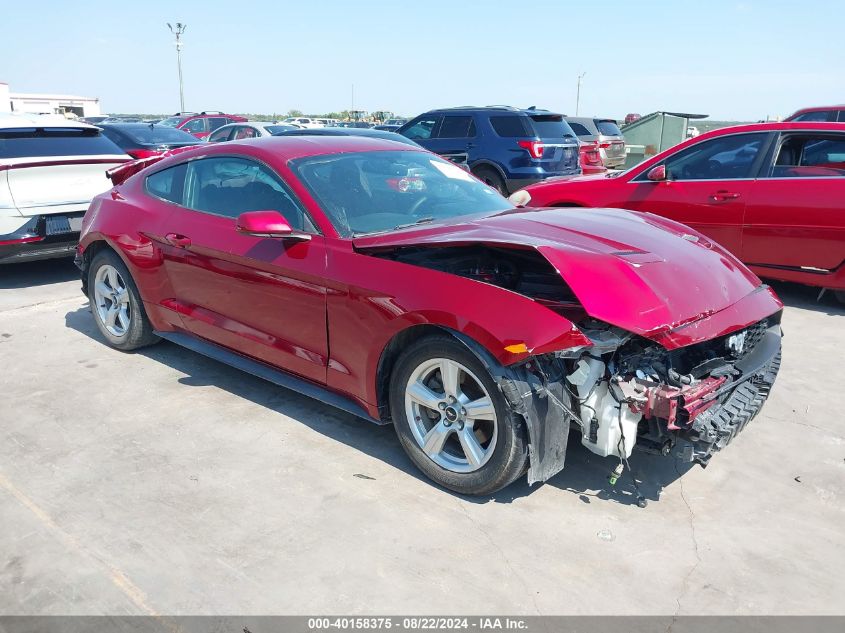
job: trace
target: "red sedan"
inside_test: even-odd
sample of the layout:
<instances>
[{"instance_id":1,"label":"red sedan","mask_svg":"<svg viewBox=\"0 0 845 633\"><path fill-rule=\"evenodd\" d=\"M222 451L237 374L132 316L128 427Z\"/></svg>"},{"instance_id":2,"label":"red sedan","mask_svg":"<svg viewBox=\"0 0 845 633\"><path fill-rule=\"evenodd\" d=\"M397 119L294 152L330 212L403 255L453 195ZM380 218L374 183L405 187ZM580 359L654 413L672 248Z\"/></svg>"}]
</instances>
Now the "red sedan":
<instances>
[{"instance_id":1,"label":"red sedan","mask_svg":"<svg viewBox=\"0 0 845 633\"><path fill-rule=\"evenodd\" d=\"M755 124L721 129L698 136L660 154L621 174L545 181L521 190L529 194L528 205L539 207L555 206L614 207L654 213L689 225L727 248L760 276L833 289L845 300L845 186L845 124L800 122ZM514 200L526 205L525 193L516 192Z\"/></svg>"},{"instance_id":2,"label":"red sedan","mask_svg":"<svg viewBox=\"0 0 845 633\"><path fill-rule=\"evenodd\" d=\"M460 493L489 494L527 472L530 482L545 480L562 469L570 425L582 430L582 443L593 452L625 463L634 446L705 463L731 440L761 408L774 381L780 361L780 303L775 294L731 255L692 230L659 217L616 210L580 212L519 209L452 163L419 148L363 137L300 136L264 138L201 146L113 169L114 189L97 197L86 214L77 259L96 325L109 346L132 351L163 338L379 423L393 423L403 448L426 476Z\"/></svg>"}]
</instances>

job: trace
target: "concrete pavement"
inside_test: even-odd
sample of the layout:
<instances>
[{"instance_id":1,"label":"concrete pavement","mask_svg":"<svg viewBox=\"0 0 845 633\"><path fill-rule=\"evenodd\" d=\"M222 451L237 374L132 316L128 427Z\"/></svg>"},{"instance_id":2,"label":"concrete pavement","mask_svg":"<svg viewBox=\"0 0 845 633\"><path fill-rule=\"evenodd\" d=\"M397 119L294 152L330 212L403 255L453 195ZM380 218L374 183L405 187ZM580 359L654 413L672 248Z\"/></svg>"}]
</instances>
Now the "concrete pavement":
<instances>
[{"instance_id":1,"label":"concrete pavement","mask_svg":"<svg viewBox=\"0 0 845 633\"><path fill-rule=\"evenodd\" d=\"M605 482L614 461L600 459L571 441L567 468L543 487L518 483L491 498L463 498L436 488L417 473L401 450L391 428L377 427L167 343L128 355L106 347L93 324L70 260L0 267L0 614L308 614L323 613L444 614L824 614L845 612L845 428L841 408L845 369L845 312L830 296L816 303L814 290L790 285L776 286L786 302L783 368L764 412L706 470L636 453L633 462L643 478L649 507L636 507L627 474L614 491Z\"/></svg>"}]
</instances>

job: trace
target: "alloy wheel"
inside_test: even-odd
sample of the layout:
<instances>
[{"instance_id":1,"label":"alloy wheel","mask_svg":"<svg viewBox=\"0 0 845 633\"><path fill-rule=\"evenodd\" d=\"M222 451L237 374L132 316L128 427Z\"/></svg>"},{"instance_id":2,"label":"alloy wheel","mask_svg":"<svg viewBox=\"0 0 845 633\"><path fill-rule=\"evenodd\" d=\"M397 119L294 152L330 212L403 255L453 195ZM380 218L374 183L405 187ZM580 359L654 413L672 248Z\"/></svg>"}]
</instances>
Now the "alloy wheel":
<instances>
[{"instance_id":1,"label":"alloy wheel","mask_svg":"<svg viewBox=\"0 0 845 633\"><path fill-rule=\"evenodd\" d=\"M129 329L131 321L131 307L127 285L117 269L113 266L107 264L100 267L97 271L94 282L94 306L98 317L108 332L116 337L124 337Z\"/></svg>"},{"instance_id":2,"label":"alloy wheel","mask_svg":"<svg viewBox=\"0 0 845 633\"><path fill-rule=\"evenodd\" d=\"M496 411L490 395L480 380L465 366L453 360L442 358L435 358L422 363L412 373L405 389L405 412L414 438L425 454L440 467L453 472L468 473L480 469L491 457L495 448L498 432Z\"/></svg>"}]
</instances>

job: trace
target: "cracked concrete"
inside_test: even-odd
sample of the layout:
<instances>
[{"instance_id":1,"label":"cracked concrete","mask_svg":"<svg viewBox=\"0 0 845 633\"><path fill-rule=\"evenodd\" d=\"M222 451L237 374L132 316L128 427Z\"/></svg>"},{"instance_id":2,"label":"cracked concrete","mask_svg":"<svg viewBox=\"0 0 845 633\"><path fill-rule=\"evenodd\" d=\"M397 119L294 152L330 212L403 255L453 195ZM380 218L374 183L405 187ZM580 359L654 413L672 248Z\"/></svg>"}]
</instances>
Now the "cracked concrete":
<instances>
[{"instance_id":1,"label":"cracked concrete","mask_svg":"<svg viewBox=\"0 0 845 633\"><path fill-rule=\"evenodd\" d=\"M132 355L110 350L99 340L69 260L0 268L0 387L5 398L0 413L0 565L0 614L416 613L421 614L828 614L844 612L845 420L841 414L845 312L829 296L817 304L814 290L778 284L786 301L783 369L765 411L705 470L638 453L631 460L650 504L638 509L627 474L614 489L606 481L616 462L598 458L571 440L566 470L545 485L529 488L523 481L488 499L457 498L422 479L403 454L391 429L374 426L166 343Z\"/></svg>"},{"instance_id":2,"label":"cracked concrete","mask_svg":"<svg viewBox=\"0 0 845 633\"><path fill-rule=\"evenodd\" d=\"M679 493L689 513L689 519L690 537L693 544L695 556L695 562L687 573L683 578L679 594L675 598L677 605L674 615L676 617L681 613L681 601L688 591L689 585L689 580L698 568L702 561L700 553L698 541L696 535L695 514L685 493L684 488L683 478L676 461L675 468L678 478L678 485Z\"/></svg>"}]
</instances>

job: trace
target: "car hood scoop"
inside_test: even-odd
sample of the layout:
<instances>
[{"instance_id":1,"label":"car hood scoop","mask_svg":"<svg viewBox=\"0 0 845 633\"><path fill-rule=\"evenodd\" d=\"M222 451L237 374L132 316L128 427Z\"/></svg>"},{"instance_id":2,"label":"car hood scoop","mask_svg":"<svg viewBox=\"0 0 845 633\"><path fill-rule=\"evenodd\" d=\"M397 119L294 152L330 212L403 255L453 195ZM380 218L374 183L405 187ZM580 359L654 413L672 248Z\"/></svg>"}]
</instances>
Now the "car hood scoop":
<instances>
[{"instance_id":1,"label":"car hood scoop","mask_svg":"<svg viewBox=\"0 0 845 633\"><path fill-rule=\"evenodd\" d=\"M502 247L535 249L545 257L569 286L587 313L592 317L644 336L653 337L704 318L731 306L752 293L761 285L760 280L724 249L682 225L650 214L614 209L542 209L524 208L448 225L433 225L390 233L356 238L353 246L360 251L378 251L403 247L440 247L479 244Z\"/></svg>"}]
</instances>

